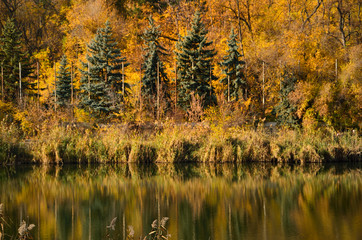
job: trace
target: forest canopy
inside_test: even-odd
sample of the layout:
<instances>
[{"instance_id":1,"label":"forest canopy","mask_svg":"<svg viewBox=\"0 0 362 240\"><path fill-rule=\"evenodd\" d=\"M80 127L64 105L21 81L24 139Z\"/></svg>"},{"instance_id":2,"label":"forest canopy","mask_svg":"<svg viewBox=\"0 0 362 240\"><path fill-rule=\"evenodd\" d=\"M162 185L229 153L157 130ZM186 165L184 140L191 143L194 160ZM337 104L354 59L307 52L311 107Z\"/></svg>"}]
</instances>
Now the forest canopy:
<instances>
[{"instance_id":1,"label":"forest canopy","mask_svg":"<svg viewBox=\"0 0 362 240\"><path fill-rule=\"evenodd\" d=\"M355 0L188 0L0 0L0 59L2 79L1 101L17 107L36 106L44 111L54 110L79 121L93 121L114 122L159 120L173 118L194 121L221 116L232 121L243 123L257 120L276 121L283 125L313 127L323 124L340 129L361 127L362 38L361 31L361 0ZM58 73L65 76L61 88L68 91L57 91L60 79ZM102 111L92 110L92 106L102 106ZM107 28L107 38L100 33Z\"/></svg>"}]
</instances>

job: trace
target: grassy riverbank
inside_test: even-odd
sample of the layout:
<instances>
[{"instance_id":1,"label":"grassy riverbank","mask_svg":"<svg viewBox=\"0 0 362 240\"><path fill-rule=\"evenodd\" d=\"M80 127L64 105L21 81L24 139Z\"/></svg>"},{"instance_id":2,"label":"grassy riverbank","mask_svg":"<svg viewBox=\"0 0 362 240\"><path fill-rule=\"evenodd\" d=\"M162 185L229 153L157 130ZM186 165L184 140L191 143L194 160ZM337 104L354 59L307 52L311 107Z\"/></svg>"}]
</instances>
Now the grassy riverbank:
<instances>
[{"instance_id":1,"label":"grassy riverbank","mask_svg":"<svg viewBox=\"0 0 362 240\"><path fill-rule=\"evenodd\" d=\"M67 127L56 127L40 132L36 136L25 139L14 125L2 123L1 127L0 144L0 158L2 163L28 162L43 163L88 163L92 162L105 163L128 162L233 162L256 161L293 162L361 161L362 138L355 132L350 131L338 133L330 129L322 129L315 131L280 129L270 132L261 127L256 129L240 128L223 128L219 126L185 125L179 126L171 125L163 125L162 130L143 131L126 129L118 126L82 129Z\"/></svg>"}]
</instances>

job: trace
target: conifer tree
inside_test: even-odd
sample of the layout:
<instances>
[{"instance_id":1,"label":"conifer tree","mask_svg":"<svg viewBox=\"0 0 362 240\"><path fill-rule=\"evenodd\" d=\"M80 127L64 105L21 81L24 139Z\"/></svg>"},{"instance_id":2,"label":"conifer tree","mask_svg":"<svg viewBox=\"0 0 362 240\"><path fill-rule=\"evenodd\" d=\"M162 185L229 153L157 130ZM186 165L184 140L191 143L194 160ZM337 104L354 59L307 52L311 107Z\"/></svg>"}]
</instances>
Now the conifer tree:
<instances>
[{"instance_id":1,"label":"conifer tree","mask_svg":"<svg viewBox=\"0 0 362 240\"><path fill-rule=\"evenodd\" d=\"M159 78L160 82L159 91L163 93L163 97L166 102L169 103L169 98L168 89L169 81L165 72L165 68L163 63L160 58L162 55L166 55L166 49L161 46L159 42L159 38L162 32L159 30L159 26L155 26L153 18L150 15L149 20L149 28L146 29L144 33L143 38L146 43L147 47L146 48L145 61L143 65L144 73L142 80L142 95L148 106L150 106L154 109L156 109L157 87L157 74L159 71Z\"/></svg>"},{"instance_id":2,"label":"conifer tree","mask_svg":"<svg viewBox=\"0 0 362 240\"><path fill-rule=\"evenodd\" d=\"M10 101L14 102L18 99L20 94L19 73L19 63L21 63L22 89L22 94L26 93L31 94L33 89L35 85L28 80L30 79L26 79L30 74L32 70L28 53L24 49L23 44L21 40L22 34L16 27L13 19L8 19L6 22L2 31L2 35L0 38L0 65L3 66L4 78L4 83L5 101Z\"/></svg>"},{"instance_id":3,"label":"conifer tree","mask_svg":"<svg viewBox=\"0 0 362 240\"><path fill-rule=\"evenodd\" d=\"M298 124L298 120L296 116L296 112L297 108L290 101L288 96L294 89L294 88L296 81L296 77L291 74L287 72L284 72L283 77L283 79L281 83L281 88L279 92L279 94L280 100L278 105L276 105L273 111L275 112L277 118L276 119L278 124L281 125L292 127L297 125Z\"/></svg>"},{"instance_id":4,"label":"conifer tree","mask_svg":"<svg viewBox=\"0 0 362 240\"><path fill-rule=\"evenodd\" d=\"M64 55L61 60L59 70L57 73L57 77L56 90L57 99L56 104L57 104L62 107L64 107L70 104L71 94L71 79L70 72L67 60L67 57Z\"/></svg>"},{"instance_id":5,"label":"conifer tree","mask_svg":"<svg viewBox=\"0 0 362 240\"><path fill-rule=\"evenodd\" d=\"M214 91L210 81L218 79L212 74L212 62L213 58L216 54L214 49L210 49L211 41L208 41L206 36L208 32L205 27L201 19L200 12L196 11L193 21L191 30L187 34L185 37L181 38L177 44L177 50L176 54L177 64L177 82L179 82L178 89L178 104L185 109L190 107L191 94L196 94L203 98L203 106L204 108L217 102Z\"/></svg>"},{"instance_id":6,"label":"conifer tree","mask_svg":"<svg viewBox=\"0 0 362 240\"><path fill-rule=\"evenodd\" d=\"M129 85L125 82L123 82L122 64L123 62L123 67L127 67L126 58L121 56L121 51L117 48L117 44L112 36L112 31L109 22L107 21L104 28L98 29L95 37L88 46L87 61L82 63L83 67L81 80L80 107L90 112L93 117L107 117L119 110L122 104L124 104L125 98L129 90Z\"/></svg>"},{"instance_id":7,"label":"conifer tree","mask_svg":"<svg viewBox=\"0 0 362 240\"><path fill-rule=\"evenodd\" d=\"M238 101L243 95L243 91L246 87L246 83L245 78L243 73L243 69L245 62L240 59L242 55L238 51L236 36L235 32L234 34L234 29L232 29L229 37L227 55L225 56L221 65L223 68L223 74L227 75L220 81L226 88L224 95L227 98L230 93L230 100ZM229 89L229 93L228 92Z\"/></svg>"}]
</instances>

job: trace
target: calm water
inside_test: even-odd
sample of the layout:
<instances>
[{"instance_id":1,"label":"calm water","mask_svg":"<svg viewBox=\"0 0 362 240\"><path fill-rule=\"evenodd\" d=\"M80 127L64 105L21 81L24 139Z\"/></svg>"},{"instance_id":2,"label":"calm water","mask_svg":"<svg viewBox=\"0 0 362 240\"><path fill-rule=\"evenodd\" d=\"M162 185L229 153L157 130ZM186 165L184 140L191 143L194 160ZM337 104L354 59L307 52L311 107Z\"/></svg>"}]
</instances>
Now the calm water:
<instances>
[{"instance_id":1,"label":"calm water","mask_svg":"<svg viewBox=\"0 0 362 240\"><path fill-rule=\"evenodd\" d=\"M20 221L24 220L37 226L30 232L34 239L124 239L130 225L134 230L134 240L146 236L151 230L151 224L156 218L169 217L169 221L166 226L171 239L197 240L220 239L362 239L362 165L312 165L300 166L260 164L186 165L163 164L159 165L124 165L112 166L79 166L47 167L29 166L0 168L0 202L4 204L5 228L6 240L16 236ZM115 232L105 228L117 216Z\"/></svg>"}]
</instances>

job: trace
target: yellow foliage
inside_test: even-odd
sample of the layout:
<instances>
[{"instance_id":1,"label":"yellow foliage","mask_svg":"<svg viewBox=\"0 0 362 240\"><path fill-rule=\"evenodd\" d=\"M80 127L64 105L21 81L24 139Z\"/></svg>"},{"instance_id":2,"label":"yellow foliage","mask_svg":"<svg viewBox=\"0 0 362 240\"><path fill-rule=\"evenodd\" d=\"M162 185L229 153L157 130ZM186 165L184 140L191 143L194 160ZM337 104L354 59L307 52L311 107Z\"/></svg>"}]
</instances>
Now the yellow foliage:
<instances>
[{"instance_id":1,"label":"yellow foliage","mask_svg":"<svg viewBox=\"0 0 362 240\"><path fill-rule=\"evenodd\" d=\"M15 109L12 105L11 103L7 103L2 101L1 99L0 102L0 114L9 114L14 112L15 110Z\"/></svg>"},{"instance_id":2,"label":"yellow foliage","mask_svg":"<svg viewBox=\"0 0 362 240\"><path fill-rule=\"evenodd\" d=\"M22 131L28 135L33 135L35 129L34 124L30 121L29 121L27 117L28 117L28 113L25 111L18 110L14 115L14 119L19 123L22 130Z\"/></svg>"},{"instance_id":3,"label":"yellow foliage","mask_svg":"<svg viewBox=\"0 0 362 240\"><path fill-rule=\"evenodd\" d=\"M242 42L247 67L245 72L247 79L248 100L240 105L241 112L251 112L256 116L267 115L272 116L272 110L279 100L279 89L282 72L287 70L299 79L295 90L291 95L291 101L297 105L297 114L300 119L312 108L316 117L335 121L340 113L351 115L354 122L358 122L361 99L362 53L360 41L360 2L356 0L345 0L341 6L340 1L330 0L321 1L311 0L299 1L281 0L277 1L263 0L250 0L228 1L206 0L202 15L202 19L208 32L207 38L214 43L209 47L216 50L217 54L213 60L214 75L220 79L223 75L219 64L226 52L228 35L233 27ZM47 2L23 1L16 14L19 23L27 23L31 26L38 24L38 29L26 27L24 31L32 48L38 51L32 56L40 63L39 76L41 92L41 102L52 105L51 97L54 87L54 61L59 60L61 55L65 54L73 65L75 74L74 82L75 88L79 90L81 61L85 61L87 46L99 27L103 27L105 22L109 20L119 47L130 64L126 69L126 81L132 86L130 95L127 100L131 107L120 117L124 119L133 119L139 103L140 87L139 83L141 78L140 67L144 61L145 45L141 37L148 24L148 18L151 14L162 32L159 43L166 48L168 55L160 57L166 67L165 71L173 86L175 75L175 49L176 41L190 30L195 10L200 8L200 1L179 0L176 5L171 1L163 1L157 6L149 1L123 1L124 9L119 13L113 1L105 0L78 0L64 1L52 1L52 10L46 7ZM218 79L211 83L217 94L221 94L224 88ZM351 106L344 112L337 110L336 106L345 99ZM262 62L265 62L265 82L262 87ZM265 106L262 108L261 91L265 94ZM339 79L336 83L335 61L338 60L337 73ZM79 119L88 119L80 112ZM237 3L241 14L238 13Z\"/></svg>"},{"instance_id":4,"label":"yellow foliage","mask_svg":"<svg viewBox=\"0 0 362 240\"><path fill-rule=\"evenodd\" d=\"M41 102L45 102L50 96L53 91L54 87L54 76L53 63L50 62L50 50L51 49L47 48L36 52L34 55L35 60L36 58L39 65L39 77L40 99Z\"/></svg>"},{"instance_id":5,"label":"yellow foliage","mask_svg":"<svg viewBox=\"0 0 362 240\"><path fill-rule=\"evenodd\" d=\"M90 122L91 120L90 114L84 110L83 109L75 108L74 109L74 115L76 119L80 122Z\"/></svg>"},{"instance_id":6,"label":"yellow foliage","mask_svg":"<svg viewBox=\"0 0 362 240\"><path fill-rule=\"evenodd\" d=\"M308 109L304 115L302 124L304 129L308 131L312 131L316 129L318 125L318 123L316 119L316 115L315 111L311 108L309 109Z\"/></svg>"},{"instance_id":7,"label":"yellow foliage","mask_svg":"<svg viewBox=\"0 0 362 240\"><path fill-rule=\"evenodd\" d=\"M72 7L67 13L67 17L69 24L65 30L72 38L76 38L79 44L83 46L90 41L98 28L103 27L105 22L109 20L112 26L117 24L117 19L115 10L109 7L106 0L94 0L90 1L78 0L74 0Z\"/></svg>"}]
</instances>

